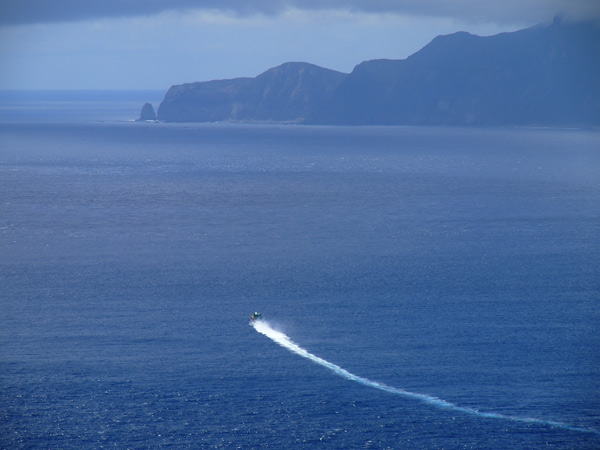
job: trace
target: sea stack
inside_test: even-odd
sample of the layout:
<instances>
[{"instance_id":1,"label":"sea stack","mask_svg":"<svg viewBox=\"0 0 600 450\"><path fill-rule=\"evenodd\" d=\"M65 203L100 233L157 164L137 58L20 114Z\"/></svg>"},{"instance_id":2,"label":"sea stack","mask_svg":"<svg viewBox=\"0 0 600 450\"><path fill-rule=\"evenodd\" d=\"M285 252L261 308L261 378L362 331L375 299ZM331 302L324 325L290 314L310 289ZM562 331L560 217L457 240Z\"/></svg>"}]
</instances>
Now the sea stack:
<instances>
[{"instance_id":1,"label":"sea stack","mask_svg":"<svg viewBox=\"0 0 600 450\"><path fill-rule=\"evenodd\" d=\"M148 103L145 103L141 111L140 117L137 121L146 121L150 120L151 121L156 120L156 114L152 104Z\"/></svg>"}]
</instances>

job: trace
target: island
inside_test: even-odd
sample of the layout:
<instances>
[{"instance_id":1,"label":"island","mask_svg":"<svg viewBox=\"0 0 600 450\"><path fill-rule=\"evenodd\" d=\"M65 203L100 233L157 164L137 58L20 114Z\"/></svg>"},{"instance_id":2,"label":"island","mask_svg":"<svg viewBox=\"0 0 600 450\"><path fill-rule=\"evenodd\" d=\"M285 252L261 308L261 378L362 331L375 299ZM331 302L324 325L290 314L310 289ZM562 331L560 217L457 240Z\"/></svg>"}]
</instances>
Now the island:
<instances>
[{"instance_id":1,"label":"island","mask_svg":"<svg viewBox=\"0 0 600 450\"><path fill-rule=\"evenodd\" d=\"M257 77L197 82L171 86L158 110L157 119L166 122L264 122L347 125L439 125L600 126L600 25L593 22L571 22L557 17L551 24L541 25L513 32L483 37L461 32L437 37L422 49L404 60L374 60L360 63L348 74L301 62L289 62L268 70Z\"/></svg>"}]
</instances>

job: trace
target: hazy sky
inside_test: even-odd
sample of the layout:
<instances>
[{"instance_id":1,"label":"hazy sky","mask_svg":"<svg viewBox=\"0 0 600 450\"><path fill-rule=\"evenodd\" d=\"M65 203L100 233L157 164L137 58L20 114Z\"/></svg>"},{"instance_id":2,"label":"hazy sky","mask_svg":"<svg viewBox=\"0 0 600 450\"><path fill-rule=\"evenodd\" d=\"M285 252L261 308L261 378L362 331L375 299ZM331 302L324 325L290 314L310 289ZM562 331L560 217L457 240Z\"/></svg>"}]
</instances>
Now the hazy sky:
<instances>
[{"instance_id":1,"label":"hazy sky","mask_svg":"<svg viewBox=\"0 0 600 450\"><path fill-rule=\"evenodd\" d=\"M600 0L185 0L0 0L0 89L166 89L171 85L187 82L258 75L269 68L288 61L304 61L348 73L361 61L379 58L402 59L417 51L438 35L462 30L481 35L489 35L551 21L554 16L600 18Z\"/></svg>"}]
</instances>

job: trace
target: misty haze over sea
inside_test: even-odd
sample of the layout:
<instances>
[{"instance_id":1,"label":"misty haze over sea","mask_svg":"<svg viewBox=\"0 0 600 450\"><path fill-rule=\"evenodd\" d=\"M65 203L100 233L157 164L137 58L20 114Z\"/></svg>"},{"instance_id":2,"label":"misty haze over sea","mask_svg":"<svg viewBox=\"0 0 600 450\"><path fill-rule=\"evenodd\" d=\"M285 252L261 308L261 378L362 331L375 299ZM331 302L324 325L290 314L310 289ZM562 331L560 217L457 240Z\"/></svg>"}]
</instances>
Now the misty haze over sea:
<instances>
[{"instance_id":1,"label":"misty haze over sea","mask_svg":"<svg viewBox=\"0 0 600 450\"><path fill-rule=\"evenodd\" d=\"M31 122L48 122L53 123L133 121L138 118L141 106L145 102L150 102L158 105L164 96L165 92L161 90L0 90L0 123Z\"/></svg>"}]
</instances>

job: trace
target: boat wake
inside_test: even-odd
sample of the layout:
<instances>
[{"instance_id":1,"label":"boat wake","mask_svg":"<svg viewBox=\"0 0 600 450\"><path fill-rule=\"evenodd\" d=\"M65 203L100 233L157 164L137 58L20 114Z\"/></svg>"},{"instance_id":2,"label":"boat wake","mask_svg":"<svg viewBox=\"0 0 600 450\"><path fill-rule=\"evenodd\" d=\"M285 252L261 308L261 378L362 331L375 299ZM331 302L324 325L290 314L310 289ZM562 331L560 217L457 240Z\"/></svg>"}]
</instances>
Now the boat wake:
<instances>
[{"instance_id":1,"label":"boat wake","mask_svg":"<svg viewBox=\"0 0 600 450\"><path fill-rule=\"evenodd\" d=\"M326 368L338 375L348 380L356 382L368 387L409 398L415 399L439 408L477 416L485 418L507 420L517 422L543 425L573 431L587 433L591 433L600 435L600 431L593 429L576 427L560 422L532 418L513 416L490 412L483 412L473 408L463 407L433 396L413 392L394 387L356 375L348 371L337 365L323 359L309 352L295 343L285 334L272 328L266 321L262 320L251 324L258 332L268 337L276 343L292 352Z\"/></svg>"}]
</instances>

